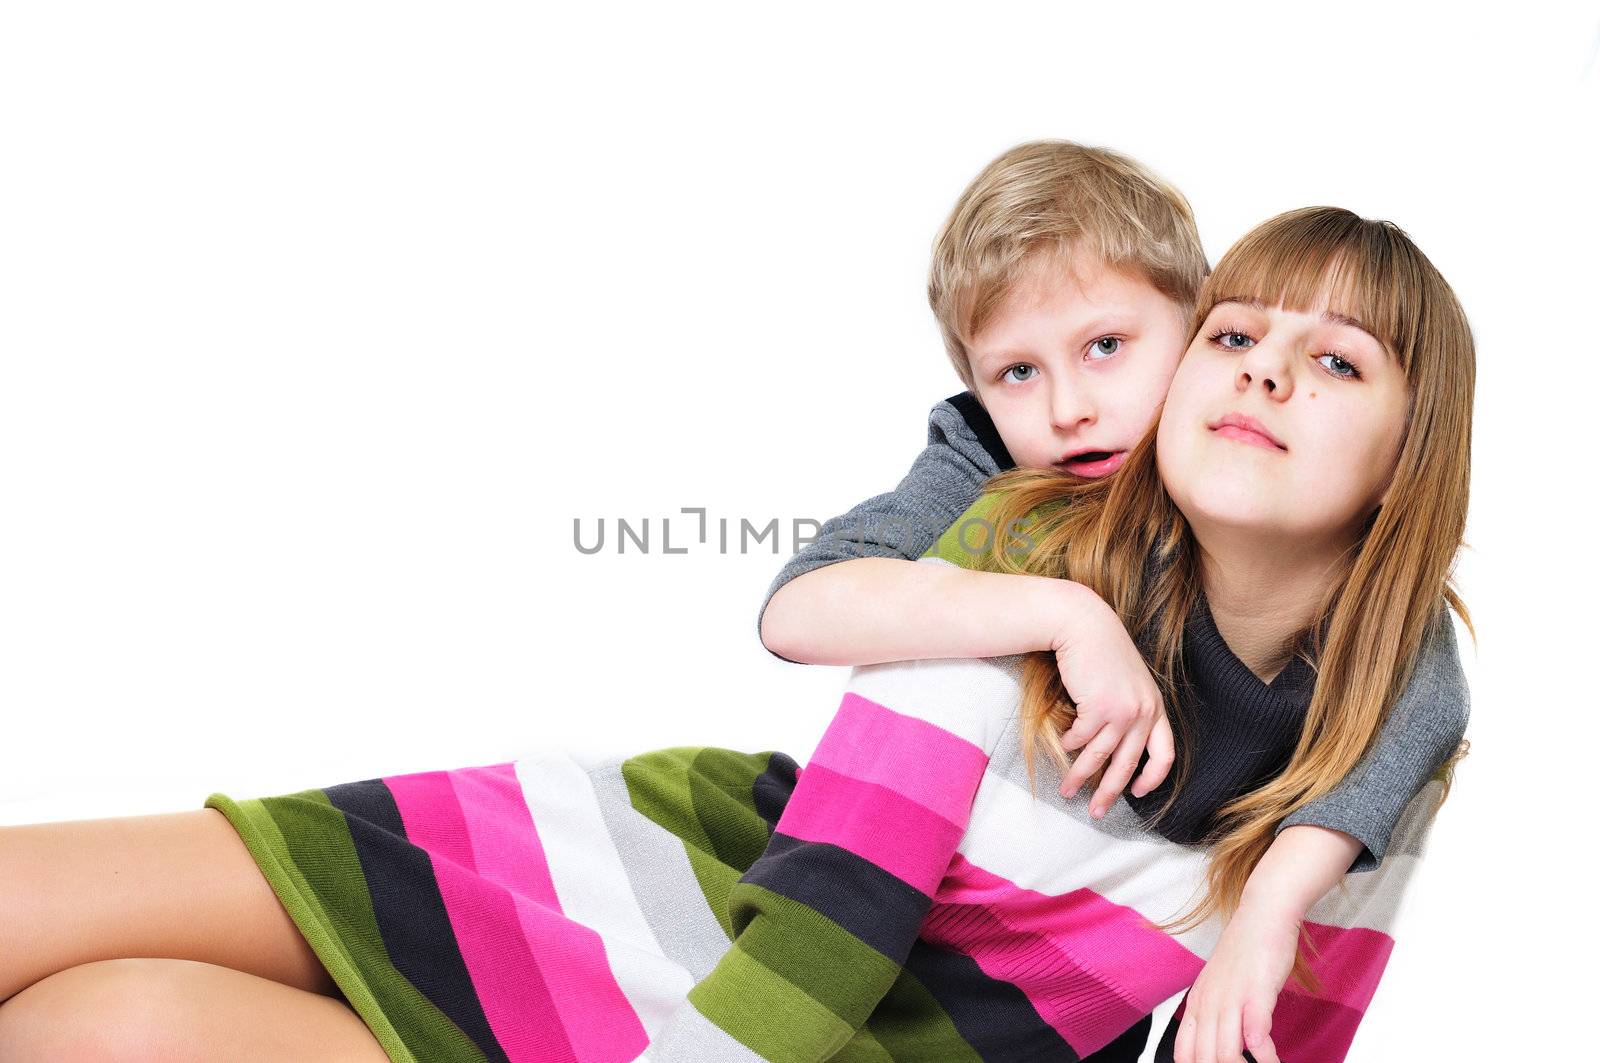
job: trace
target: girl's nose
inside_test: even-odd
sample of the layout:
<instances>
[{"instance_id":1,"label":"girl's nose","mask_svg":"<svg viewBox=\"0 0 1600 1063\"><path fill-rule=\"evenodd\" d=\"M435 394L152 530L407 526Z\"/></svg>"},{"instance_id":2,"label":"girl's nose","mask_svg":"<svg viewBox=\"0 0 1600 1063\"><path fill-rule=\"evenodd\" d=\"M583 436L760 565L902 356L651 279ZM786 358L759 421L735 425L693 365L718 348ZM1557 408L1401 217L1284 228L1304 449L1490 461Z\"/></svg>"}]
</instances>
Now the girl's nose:
<instances>
[{"instance_id":1,"label":"girl's nose","mask_svg":"<svg viewBox=\"0 0 1600 1063\"><path fill-rule=\"evenodd\" d=\"M1242 355L1237 371L1236 384L1237 391L1244 392L1258 385L1273 399L1280 401L1288 398L1293 389L1293 377L1286 345L1265 340L1256 344Z\"/></svg>"}]
</instances>

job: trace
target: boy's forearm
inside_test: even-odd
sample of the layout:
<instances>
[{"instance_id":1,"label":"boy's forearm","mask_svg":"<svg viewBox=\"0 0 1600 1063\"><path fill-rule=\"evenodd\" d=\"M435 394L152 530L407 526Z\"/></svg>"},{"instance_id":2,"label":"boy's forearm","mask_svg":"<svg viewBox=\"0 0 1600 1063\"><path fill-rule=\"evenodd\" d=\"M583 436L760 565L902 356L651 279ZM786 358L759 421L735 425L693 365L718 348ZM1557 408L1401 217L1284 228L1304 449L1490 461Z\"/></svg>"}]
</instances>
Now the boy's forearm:
<instances>
[{"instance_id":1,"label":"boy's forearm","mask_svg":"<svg viewBox=\"0 0 1600 1063\"><path fill-rule=\"evenodd\" d=\"M1068 580L987 572L888 558L859 558L828 565L792 579L770 599L762 619L762 640L771 651L796 662L815 664L864 665L904 660L1001 656L1053 648L1088 589Z\"/></svg>"},{"instance_id":2,"label":"boy's forearm","mask_svg":"<svg viewBox=\"0 0 1600 1063\"><path fill-rule=\"evenodd\" d=\"M1241 901L1240 912L1256 917L1298 924L1316 903L1345 876L1363 845L1359 840L1344 832L1312 825L1298 824L1281 830L1248 879Z\"/></svg>"}]
</instances>

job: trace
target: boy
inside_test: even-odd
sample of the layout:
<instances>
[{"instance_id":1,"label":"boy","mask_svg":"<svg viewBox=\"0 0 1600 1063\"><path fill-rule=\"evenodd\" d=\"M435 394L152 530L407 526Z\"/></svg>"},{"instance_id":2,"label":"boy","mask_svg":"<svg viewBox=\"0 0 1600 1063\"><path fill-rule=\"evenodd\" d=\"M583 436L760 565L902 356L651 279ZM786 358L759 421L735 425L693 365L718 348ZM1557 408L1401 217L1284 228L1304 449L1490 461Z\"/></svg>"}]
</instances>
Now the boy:
<instances>
[{"instance_id":1,"label":"boy","mask_svg":"<svg viewBox=\"0 0 1600 1063\"><path fill-rule=\"evenodd\" d=\"M914 563L977 498L987 478L1012 466L1059 468L1083 477L1111 476L1154 419L1188 341L1189 320L1207 267L1188 203L1177 190L1133 160L1113 152L1059 141L1023 144L994 159L964 192L936 241L928 292L952 362L968 390L937 405L930 414L928 445L894 491L869 499L823 525L818 538L786 563L769 589L758 623L764 646L783 659L804 663L861 665L895 660L995 656L1066 647L1100 600L1071 582ZM1451 628L1424 646L1412 679L1366 758L1337 789L1283 821L1273 853L1291 841L1308 864L1334 870L1292 875L1281 856L1271 856L1277 894L1318 897L1345 872L1336 846L1360 843L1350 871L1376 868L1401 810L1438 765L1438 736L1453 726L1436 707L1464 711L1466 692ZM1158 700L1132 688L1080 716L1062 740L1067 751L1082 747L1062 785L1068 795L1104 765L1091 810L1099 817L1129 782L1146 747L1150 756L1131 792L1141 798L1160 784L1173 760L1172 734ZM1148 1022L1093 1057L1136 1059ZM1320 831L1281 833L1291 825L1322 826Z\"/></svg>"},{"instance_id":2,"label":"boy","mask_svg":"<svg viewBox=\"0 0 1600 1063\"><path fill-rule=\"evenodd\" d=\"M1086 478L1111 475L1151 423L1187 343L1188 321L1207 267L1191 211L1182 194L1136 162L1114 152L1058 141L1023 144L994 160L962 195L936 243L928 291L950 358L968 391L937 405L930 416L929 445L897 489L824 524L818 539L786 564L769 591L760 624L764 645L785 659L807 663L860 664L935 657L986 656L1056 647L1040 643L1038 618L1059 615L1076 586L1055 581L950 571L902 562L914 561L977 497L986 478L1013 465L1060 468ZM1174 757L1170 727L1150 698L1138 704L1098 706L1116 714L1107 719L1087 711L1067 736L1067 750L1093 739L1064 782L1068 793L1089 776L1104 745L1122 749L1098 789L1094 809L1099 815L1123 788L1148 739L1151 758L1133 791L1141 797L1160 782ZM939 609L951 622L937 629L903 625L901 618L922 607Z\"/></svg>"}]
</instances>

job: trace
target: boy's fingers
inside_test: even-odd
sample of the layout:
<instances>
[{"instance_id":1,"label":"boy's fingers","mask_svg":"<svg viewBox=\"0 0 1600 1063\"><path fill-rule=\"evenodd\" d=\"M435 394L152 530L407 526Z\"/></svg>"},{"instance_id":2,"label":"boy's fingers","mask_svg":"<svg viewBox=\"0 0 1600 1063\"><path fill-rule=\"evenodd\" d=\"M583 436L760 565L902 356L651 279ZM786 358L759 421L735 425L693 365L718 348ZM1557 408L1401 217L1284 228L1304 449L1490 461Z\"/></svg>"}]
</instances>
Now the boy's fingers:
<instances>
[{"instance_id":1,"label":"boy's fingers","mask_svg":"<svg viewBox=\"0 0 1600 1063\"><path fill-rule=\"evenodd\" d=\"M1165 779L1175 759L1175 746L1169 721L1163 712L1157 718L1146 743L1150 756L1132 789L1135 796L1142 797L1154 790Z\"/></svg>"},{"instance_id":2,"label":"boy's fingers","mask_svg":"<svg viewBox=\"0 0 1600 1063\"><path fill-rule=\"evenodd\" d=\"M1081 708L1071 726L1064 732L1061 739L1064 750L1071 751L1084 745L1092 739L1104 722L1087 714Z\"/></svg>"},{"instance_id":3,"label":"boy's fingers","mask_svg":"<svg viewBox=\"0 0 1600 1063\"><path fill-rule=\"evenodd\" d=\"M1127 733L1119 745L1091 803L1091 814L1102 817L1116 801L1137 767L1139 756L1145 746L1145 732L1139 728L1134 728Z\"/></svg>"},{"instance_id":4,"label":"boy's fingers","mask_svg":"<svg viewBox=\"0 0 1600 1063\"><path fill-rule=\"evenodd\" d=\"M1102 728L1085 748L1076 755L1063 781L1061 792L1064 797L1071 797L1086 779L1095 774L1114 751L1117 739L1115 732L1108 728Z\"/></svg>"}]
</instances>

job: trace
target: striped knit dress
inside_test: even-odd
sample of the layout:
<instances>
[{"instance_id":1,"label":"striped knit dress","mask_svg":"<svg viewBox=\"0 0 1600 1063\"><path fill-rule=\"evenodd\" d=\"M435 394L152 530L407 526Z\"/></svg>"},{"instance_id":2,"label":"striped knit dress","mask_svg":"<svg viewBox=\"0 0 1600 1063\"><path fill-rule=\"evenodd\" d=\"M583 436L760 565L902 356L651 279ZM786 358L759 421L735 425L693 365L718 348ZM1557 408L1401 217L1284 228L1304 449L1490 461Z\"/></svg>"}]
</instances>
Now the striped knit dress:
<instances>
[{"instance_id":1,"label":"striped knit dress","mask_svg":"<svg viewBox=\"0 0 1600 1063\"><path fill-rule=\"evenodd\" d=\"M783 754L682 747L600 762L546 753L484 767L394 776L261 799L207 798L236 828L271 885L346 997L394 1061L860 1061L1080 1060L1192 984L1221 934L1217 921L1174 936L1149 925L1180 913L1201 885L1206 851L1156 835L1125 800L1098 821L1088 814L1088 788L1065 800L1046 757L1031 793L1018 736L1020 657L894 663L854 669L836 715L804 769ZM1349 877L1313 907L1306 924L1323 990L1314 996L1287 984L1274 1011L1273 1036L1285 1061L1331 1063L1344 1057L1385 966L1402 895L1420 859L1442 785L1435 778L1409 804L1379 869Z\"/></svg>"}]
</instances>

